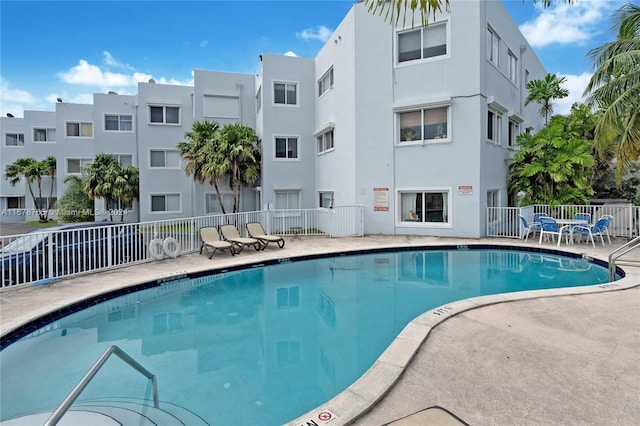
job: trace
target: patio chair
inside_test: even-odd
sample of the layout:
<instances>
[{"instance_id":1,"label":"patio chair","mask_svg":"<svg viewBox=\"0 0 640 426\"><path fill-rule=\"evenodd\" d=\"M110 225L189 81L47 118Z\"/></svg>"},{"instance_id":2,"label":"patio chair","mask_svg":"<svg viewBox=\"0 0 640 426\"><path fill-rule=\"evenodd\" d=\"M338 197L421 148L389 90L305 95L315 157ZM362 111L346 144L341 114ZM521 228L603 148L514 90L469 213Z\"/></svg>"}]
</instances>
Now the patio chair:
<instances>
[{"instance_id":1,"label":"patio chair","mask_svg":"<svg viewBox=\"0 0 640 426\"><path fill-rule=\"evenodd\" d=\"M528 223L524 216L520 215L520 218L523 225L526 233L520 238L527 240L528 240L529 234L531 233L540 232L541 228L540 223L535 221L530 223Z\"/></svg>"},{"instance_id":2,"label":"patio chair","mask_svg":"<svg viewBox=\"0 0 640 426\"><path fill-rule=\"evenodd\" d=\"M560 227L554 218L546 216L542 216L539 218L541 227L540 233L539 244L541 244L542 240L545 235L552 237L552 241L555 242L555 236L558 235L558 241L557 245L559 246L563 235L567 236L567 243L571 233L571 229L567 225Z\"/></svg>"},{"instance_id":3,"label":"patio chair","mask_svg":"<svg viewBox=\"0 0 640 426\"><path fill-rule=\"evenodd\" d=\"M573 231L575 235L587 235L587 243L591 240L593 247L595 248L594 236L600 236L603 247L605 246L604 239L604 235L606 235L610 244L611 244L610 237L608 232L608 228L612 220L612 216L606 215L599 218L592 226L586 225L575 225Z\"/></svg>"},{"instance_id":4,"label":"patio chair","mask_svg":"<svg viewBox=\"0 0 640 426\"><path fill-rule=\"evenodd\" d=\"M256 251L258 251L264 248L263 244L260 240L253 238L240 236L239 232L235 225L229 224L225 225L220 225L220 233L223 239L234 245L236 253L240 253L245 246L253 246Z\"/></svg>"},{"instance_id":5,"label":"patio chair","mask_svg":"<svg viewBox=\"0 0 640 426\"><path fill-rule=\"evenodd\" d=\"M246 223L247 234L251 237L257 239L261 241L263 245L263 249L266 248L269 242L275 242L280 248L284 248L285 241L282 237L274 235L267 234L261 224L257 222Z\"/></svg>"},{"instance_id":6,"label":"patio chair","mask_svg":"<svg viewBox=\"0 0 640 426\"><path fill-rule=\"evenodd\" d=\"M211 259L216 250L229 250L233 257L236 253L234 246L230 243L226 241L222 241L219 236L218 230L214 227L202 227L199 232L201 240L200 253L201 255L204 248L206 254L208 254L208 258ZM209 255L209 249L211 249L211 253Z\"/></svg>"}]
</instances>

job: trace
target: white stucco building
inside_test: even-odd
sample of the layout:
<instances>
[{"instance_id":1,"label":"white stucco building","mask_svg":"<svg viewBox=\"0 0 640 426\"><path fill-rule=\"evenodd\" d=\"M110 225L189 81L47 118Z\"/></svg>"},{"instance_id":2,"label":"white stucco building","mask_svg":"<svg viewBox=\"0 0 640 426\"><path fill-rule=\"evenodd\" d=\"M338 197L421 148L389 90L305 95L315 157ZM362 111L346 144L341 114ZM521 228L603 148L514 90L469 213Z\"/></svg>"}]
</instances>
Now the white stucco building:
<instances>
[{"instance_id":1,"label":"white stucco building","mask_svg":"<svg viewBox=\"0 0 640 426\"><path fill-rule=\"evenodd\" d=\"M425 27L397 28L368 11L365 4L356 3L314 59L262 54L260 74L254 75L195 70L194 87L139 83L137 95L95 94L93 105L56 104L56 112L25 111L24 118L2 118L2 167L21 157L43 158L53 154L59 159L55 195L64 193L64 179L100 152L116 153L121 162L140 167L141 197L126 220L151 220L218 213L216 193L211 186L196 184L184 173L176 148L195 120L215 120L223 124L239 122L256 129L262 141L262 179L243 193L241 207L244 211L266 208L329 208L340 205L364 205L365 233L479 237L485 233L486 206L508 206L507 180L508 160L516 148L516 134L537 131L544 125L534 104L524 107L527 80L544 78L547 72L499 0L452 2L450 13L439 14ZM23 184L12 188L4 178L0 184L1 220L15 220L5 209L30 208L31 198ZM225 192L223 202L231 203L230 191Z\"/></svg>"}]
</instances>

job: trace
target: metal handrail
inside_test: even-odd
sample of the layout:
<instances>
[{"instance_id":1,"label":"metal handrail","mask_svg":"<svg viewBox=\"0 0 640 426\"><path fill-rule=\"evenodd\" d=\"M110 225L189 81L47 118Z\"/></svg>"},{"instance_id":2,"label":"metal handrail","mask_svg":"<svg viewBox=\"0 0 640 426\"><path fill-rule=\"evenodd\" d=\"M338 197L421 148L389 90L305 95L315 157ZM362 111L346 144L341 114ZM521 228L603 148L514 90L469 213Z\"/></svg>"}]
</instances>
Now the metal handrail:
<instances>
[{"instance_id":1,"label":"metal handrail","mask_svg":"<svg viewBox=\"0 0 640 426\"><path fill-rule=\"evenodd\" d=\"M640 235L615 250L609 254L608 260L609 264L609 277L610 281L614 281L615 279L616 266L615 263L617 259L629 252L639 247L640 247Z\"/></svg>"},{"instance_id":2,"label":"metal handrail","mask_svg":"<svg viewBox=\"0 0 640 426\"><path fill-rule=\"evenodd\" d=\"M75 387L46 421L44 426L52 426L56 425L93 378L111 355L114 354L136 370L152 381L152 388L154 407L159 409L159 402L158 397L156 376L151 373L116 345L110 345Z\"/></svg>"}]
</instances>

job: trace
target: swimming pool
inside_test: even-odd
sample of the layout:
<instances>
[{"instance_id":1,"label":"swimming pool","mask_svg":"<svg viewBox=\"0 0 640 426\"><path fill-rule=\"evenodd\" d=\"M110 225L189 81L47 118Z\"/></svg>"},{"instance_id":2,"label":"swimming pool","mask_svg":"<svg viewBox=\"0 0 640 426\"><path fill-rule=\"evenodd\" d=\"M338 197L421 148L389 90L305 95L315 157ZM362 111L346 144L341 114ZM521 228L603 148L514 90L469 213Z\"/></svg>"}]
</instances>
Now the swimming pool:
<instances>
[{"instance_id":1,"label":"swimming pool","mask_svg":"<svg viewBox=\"0 0 640 426\"><path fill-rule=\"evenodd\" d=\"M212 424L280 424L301 415L345 389L367 370L406 324L421 313L450 302L480 295L543 288L597 284L608 281L607 269L576 257L559 257L548 253L502 250L417 250L413 249L281 263L209 276L196 276L153 285L143 291L127 294L62 318L8 345L0 354L2 382L1 420L58 405L108 345L116 344L158 376L160 400L184 406ZM81 399L108 397L142 398L148 395L148 383L117 359L111 359L82 395Z\"/></svg>"}]
</instances>

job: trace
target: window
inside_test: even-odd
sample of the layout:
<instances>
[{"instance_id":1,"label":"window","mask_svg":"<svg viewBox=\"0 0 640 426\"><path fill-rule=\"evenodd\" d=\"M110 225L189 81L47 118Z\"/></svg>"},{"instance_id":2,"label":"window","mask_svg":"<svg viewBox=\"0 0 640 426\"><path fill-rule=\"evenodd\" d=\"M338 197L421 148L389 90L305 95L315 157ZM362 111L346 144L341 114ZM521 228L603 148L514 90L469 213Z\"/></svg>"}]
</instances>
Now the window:
<instances>
[{"instance_id":1,"label":"window","mask_svg":"<svg viewBox=\"0 0 640 426\"><path fill-rule=\"evenodd\" d=\"M435 191L413 192L400 192L400 220L406 222L439 223L448 223L448 191Z\"/></svg>"},{"instance_id":2,"label":"window","mask_svg":"<svg viewBox=\"0 0 640 426\"><path fill-rule=\"evenodd\" d=\"M5 136L5 146L24 146L24 134L22 133L7 133Z\"/></svg>"},{"instance_id":3,"label":"window","mask_svg":"<svg viewBox=\"0 0 640 426\"><path fill-rule=\"evenodd\" d=\"M519 123L515 121L510 119L509 121L508 136L508 146L511 147L515 147L517 143L516 139L519 134Z\"/></svg>"},{"instance_id":4,"label":"window","mask_svg":"<svg viewBox=\"0 0 640 426\"><path fill-rule=\"evenodd\" d=\"M300 190L291 190L289 191L275 191L275 209L300 209Z\"/></svg>"},{"instance_id":5,"label":"window","mask_svg":"<svg viewBox=\"0 0 640 426\"><path fill-rule=\"evenodd\" d=\"M276 159L298 159L298 137L275 137L275 155Z\"/></svg>"},{"instance_id":6,"label":"window","mask_svg":"<svg viewBox=\"0 0 640 426\"><path fill-rule=\"evenodd\" d=\"M515 84L517 84L517 59L514 54L513 54L510 50L508 54L509 56L509 79Z\"/></svg>"},{"instance_id":7,"label":"window","mask_svg":"<svg viewBox=\"0 0 640 426\"><path fill-rule=\"evenodd\" d=\"M422 28L401 33L398 34L398 63L441 56L447 55L447 43L446 22L431 25Z\"/></svg>"},{"instance_id":8,"label":"window","mask_svg":"<svg viewBox=\"0 0 640 426\"><path fill-rule=\"evenodd\" d=\"M487 207L500 207L499 198L499 190L491 190L487 191Z\"/></svg>"},{"instance_id":9,"label":"window","mask_svg":"<svg viewBox=\"0 0 640 426\"><path fill-rule=\"evenodd\" d=\"M318 97L319 97L331 88L332 88L334 83L333 74L333 67L331 67L320 79L318 82Z\"/></svg>"},{"instance_id":10,"label":"window","mask_svg":"<svg viewBox=\"0 0 640 426\"><path fill-rule=\"evenodd\" d=\"M25 207L25 197L14 196L12 197L6 197L6 208L9 209L24 209Z\"/></svg>"},{"instance_id":11,"label":"window","mask_svg":"<svg viewBox=\"0 0 640 426\"><path fill-rule=\"evenodd\" d=\"M317 145L317 153L320 154L334 149L334 137L333 128L316 137Z\"/></svg>"},{"instance_id":12,"label":"window","mask_svg":"<svg viewBox=\"0 0 640 426\"><path fill-rule=\"evenodd\" d=\"M150 123L167 124L180 124L180 108L172 106L150 106Z\"/></svg>"},{"instance_id":13,"label":"window","mask_svg":"<svg viewBox=\"0 0 640 426\"><path fill-rule=\"evenodd\" d=\"M114 114L106 114L105 117L105 131L116 131L129 132L133 131L132 123L133 119L133 116L129 114L122 115Z\"/></svg>"},{"instance_id":14,"label":"window","mask_svg":"<svg viewBox=\"0 0 640 426\"><path fill-rule=\"evenodd\" d=\"M35 200L36 205L35 203L37 209L50 209L54 207L56 202L57 202L57 197L47 198L49 197L36 197Z\"/></svg>"},{"instance_id":15,"label":"window","mask_svg":"<svg viewBox=\"0 0 640 426\"><path fill-rule=\"evenodd\" d=\"M400 142L447 139L448 137L448 106L435 108L421 109L416 111L404 112L398 114L399 118Z\"/></svg>"},{"instance_id":16,"label":"window","mask_svg":"<svg viewBox=\"0 0 640 426\"><path fill-rule=\"evenodd\" d=\"M111 154L118 162L120 165L124 167L133 165L133 158L132 154Z\"/></svg>"},{"instance_id":17,"label":"window","mask_svg":"<svg viewBox=\"0 0 640 426\"><path fill-rule=\"evenodd\" d=\"M162 194L158 195L151 195L151 212L180 212L181 198L181 194Z\"/></svg>"},{"instance_id":18,"label":"window","mask_svg":"<svg viewBox=\"0 0 640 426\"><path fill-rule=\"evenodd\" d=\"M525 70L525 85L529 83L530 78L530 74L528 70Z\"/></svg>"},{"instance_id":19,"label":"window","mask_svg":"<svg viewBox=\"0 0 640 426\"><path fill-rule=\"evenodd\" d=\"M34 128L34 139L33 137L34 142L55 142L56 136L56 128Z\"/></svg>"},{"instance_id":20,"label":"window","mask_svg":"<svg viewBox=\"0 0 640 426\"><path fill-rule=\"evenodd\" d=\"M133 208L133 204L130 202L126 202L119 200L115 200L111 199L109 205L109 209L113 212L120 212L131 211Z\"/></svg>"},{"instance_id":21,"label":"window","mask_svg":"<svg viewBox=\"0 0 640 426\"><path fill-rule=\"evenodd\" d=\"M334 192L330 191L323 191L319 192L319 207L324 208L333 208L334 194Z\"/></svg>"},{"instance_id":22,"label":"window","mask_svg":"<svg viewBox=\"0 0 640 426\"><path fill-rule=\"evenodd\" d=\"M93 137L93 122L66 122L66 137L78 137L89 138Z\"/></svg>"},{"instance_id":23,"label":"window","mask_svg":"<svg viewBox=\"0 0 640 426\"><path fill-rule=\"evenodd\" d=\"M297 105L297 84L293 83L274 83L274 104Z\"/></svg>"},{"instance_id":24,"label":"window","mask_svg":"<svg viewBox=\"0 0 640 426\"><path fill-rule=\"evenodd\" d=\"M93 160L92 158L69 158L66 160L67 174L81 174L84 168L91 164Z\"/></svg>"},{"instance_id":25,"label":"window","mask_svg":"<svg viewBox=\"0 0 640 426\"><path fill-rule=\"evenodd\" d=\"M490 28L488 28L487 33L487 57L491 62L497 66L499 66L499 49L500 39L494 31Z\"/></svg>"},{"instance_id":26,"label":"window","mask_svg":"<svg viewBox=\"0 0 640 426\"><path fill-rule=\"evenodd\" d=\"M497 145L501 145L502 141L502 115L497 112L492 110L488 110L487 119L487 139L488 141Z\"/></svg>"},{"instance_id":27,"label":"window","mask_svg":"<svg viewBox=\"0 0 640 426\"><path fill-rule=\"evenodd\" d=\"M150 150L150 164L149 162L151 168L180 168L180 159L179 154L177 150Z\"/></svg>"},{"instance_id":28,"label":"window","mask_svg":"<svg viewBox=\"0 0 640 426\"><path fill-rule=\"evenodd\" d=\"M222 210L220 206L218 195L214 193L207 193L205 200L205 208L206 214L222 214ZM233 202L234 204L233 194L228 193L221 194L222 199L222 203L224 207L225 213L233 213Z\"/></svg>"}]
</instances>

